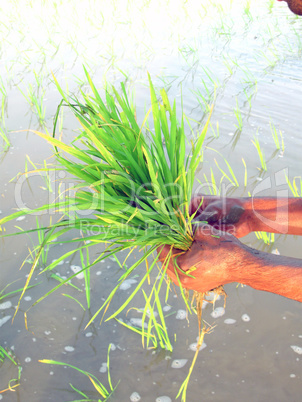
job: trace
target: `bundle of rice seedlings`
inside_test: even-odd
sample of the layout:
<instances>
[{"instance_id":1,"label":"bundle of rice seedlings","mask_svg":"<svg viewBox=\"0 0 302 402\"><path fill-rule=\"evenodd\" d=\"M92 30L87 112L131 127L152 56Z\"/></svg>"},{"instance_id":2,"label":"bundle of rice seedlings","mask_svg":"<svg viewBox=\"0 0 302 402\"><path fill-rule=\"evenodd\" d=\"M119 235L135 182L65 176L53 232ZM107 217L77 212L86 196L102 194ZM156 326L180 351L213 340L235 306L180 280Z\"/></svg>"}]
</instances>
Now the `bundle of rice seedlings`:
<instances>
[{"instance_id":1,"label":"bundle of rice seedlings","mask_svg":"<svg viewBox=\"0 0 302 402\"><path fill-rule=\"evenodd\" d=\"M106 243L105 251L100 254L92 264L86 266L85 271L98 262L123 250L137 248L142 249L142 255L134 265L122 272L117 286L113 289L104 303L88 323L93 321L101 311L105 312L114 294L121 284L135 269L161 246L167 244L185 251L189 248L193 241L192 218L189 213L189 206L196 169L202 158L201 150L209 122L209 119L195 142L191 144L191 151L186 155L186 139L183 114L178 122L175 101L172 106L164 89L160 91L160 100L157 96L149 75L151 106L141 125L138 124L134 107L130 103L124 84L119 93L114 87L106 91L105 100L100 95L86 70L85 71L91 90L91 95L82 94L83 100L66 96L55 79L56 84L63 98L60 106L65 105L71 109L82 127L80 135L69 145L57 139L55 133L51 136L40 132L35 132L53 145L58 164L57 169L64 169L77 180L73 197L37 208L34 212L53 208L57 211L65 213L65 218L44 229L45 234L26 282L20 301L29 284L44 247L71 229L80 229L85 243L72 251L80 251L90 245ZM163 270L157 263L158 257L156 253L152 263L147 264L147 269L139 283L122 306L107 319L116 317L134 297L155 266L159 266L162 278L153 286L149 296L143 291L149 313L148 329L141 331L143 338L157 346L156 336L162 347L172 350L167 331L159 297L159 292L165 276L166 263ZM33 212L22 210L0 220L0 225L21 215ZM35 303L36 304L72 278L75 274L59 284ZM71 252L67 252L45 269L51 270ZM92 217L81 217L80 210L91 210ZM155 307L159 313L159 323L152 312ZM150 113L154 119L150 129L149 117ZM145 309L143 322L147 314ZM91 233L91 226L96 234ZM156 337L152 332L155 328Z\"/></svg>"}]
</instances>

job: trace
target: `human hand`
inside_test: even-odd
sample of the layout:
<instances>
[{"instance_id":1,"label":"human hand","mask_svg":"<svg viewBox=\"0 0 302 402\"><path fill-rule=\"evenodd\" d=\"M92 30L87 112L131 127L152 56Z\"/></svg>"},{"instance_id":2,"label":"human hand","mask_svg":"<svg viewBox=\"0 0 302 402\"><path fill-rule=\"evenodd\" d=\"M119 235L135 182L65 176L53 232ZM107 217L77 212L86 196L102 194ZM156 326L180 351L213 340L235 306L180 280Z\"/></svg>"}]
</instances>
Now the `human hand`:
<instances>
[{"instance_id":1,"label":"human hand","mask_svg":"<svg viewBox=\"0 0 302 402\"><path fill-rule=\"evenodd\" d=\"M252 225L253 221L250 205L250 200L247 198L231 198L215 196L209 196L200 194L192 198L190 206L190 214L197 212L192 222L206 221L210 225L216 229L233 235L237 237L242 237L253 231ZM202 203L200 207L199 206L202 200Z\"/></svg>"},{"instance_id":2,"label":"human hand","mask_svg":"<svg viewBox=\"0 0 302 402\"><path fill-rule=\"evenodd\" d=\"M159 259L164 265L168 264L166 273L177 286L180 282L183 287L187 289L192 289L199 292L204 293L224 284L237 281L237 275L244 267L244 263L247 252L246 247L237 239L233 235L219 231L209 225L203 225L196 229L194 240L190 249L185 252L182 250L174 249L167 245L157 248L160 255ZM166 257L172 252L172 256L170 259ZM189 273L191 277L182 272L183 271Z\"/></svg>"}]
</instances>

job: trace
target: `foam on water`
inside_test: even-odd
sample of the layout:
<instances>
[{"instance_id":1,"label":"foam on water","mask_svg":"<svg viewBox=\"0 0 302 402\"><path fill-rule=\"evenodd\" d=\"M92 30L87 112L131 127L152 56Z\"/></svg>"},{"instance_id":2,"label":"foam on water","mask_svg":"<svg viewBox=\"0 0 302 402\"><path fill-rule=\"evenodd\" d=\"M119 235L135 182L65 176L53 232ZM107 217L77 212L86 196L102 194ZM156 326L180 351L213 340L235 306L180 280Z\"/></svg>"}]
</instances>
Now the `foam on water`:
<instances>
[{"instance_id":1,"label":"foam on water","mask_svg":"<svg viewBox=\"0 0 302 402\"><path fill-rule=\"evenodd\" d=\"M241 318L243 321L248 322L250 321L250 318L248 314L243 314Z\"/></svg>"},{"instance_id":2,"label":"foam on water","mask_svg":"<svg viewBox=\"0 0 302 402\"><path fill-rule=\"evenodd\" d=\"M99 370L102 374L103 373L107 372L107 363L105 362L104 364L103 362Z\"/></svg>"},{"instance_id":3,"label":"foam on water","mask_svg":"<svg viewBox=\"0 0 302 402\"><path fill-rule=\"evenodd\" d=\"M198 344L199 343L195 342L189 345L189 349L195 352L197 350L197 346ZM207 347L206 343L203 342L199 349L199 351L200 351L205 348Z\"/></svg>"},{"instance_id":4,"label":"foam on water","mask_svg":"<svg viewBox=\"0 0 302 402\"><path fill-rule=\"evenodd\" d=\"M157 398L156 397L156 402L172 402L172 399L170 397L166 396L161 396Z\"/></svg>"},{"instance_id":5,"label":"foam on water","mask_svg":"<svg viewBox=\"0 0 302 402\"><path fill-rule=\"evenodd\" d=\"M136 326L142 328L143 324L142 319L138 318L131 318L130 321L131 325ZM144 328L148 328L148 326L146 322L144 322Z\"/></svg>"},{"instance_id":6,"label":"foam on water","mask_svg":"<svg viewBox=\"0 0 302 402\"><path fill-rule=\"evenodd\" d=\"M2 327L6 322L10 320L11 316L6 316L1 319L0 320L0 327Z\"/></svg>"},{"instance_id":7,"label":"foam on water","mask_svg":"<svg viewBox=\"0 0 302 402\"><path fill-rule=\"evenodd\" d=\"M82 268L80 266L72 265L70 267L74 274L75 274L82 270ZM76 278L80 280L83 279L84 279L84 273L82 272L78 274L77 273Z\"/></svg>"},{"instance_id":8,"label":"foam on water","mask_svg":"<svg viewBox=\"0 0 302 402\"><path fill-rule=\"evenodd\" d=\"M74 347L70 346L66 346L65 348L64 346L64 350L68 352L73 352L75 350Z\"/></svg>"},{"instance_id":9,"label":"foam on water","mask_svg":"<svg viewBox=\"0 0 302 402\"><path fill-rule=\"evenodd\" d=\"M175 318L179 320L183 320L186 319L187 315L186 311L182 309L179 309L177 312L176 316Z\"/></svg>"},{"instance_id":10,"label":"foam on water","mask_svg":"<svg viewBox=\"0 0 302 402\"><path fill-rule=\"evenodd\" d=\"M211 315L213 318L217 318L223 316L225 313L225 309L222 307L218 307L216 308L212 311Z\"/></svg>"},{"instance_id":11,"label":"foam on water","mask_svg":"<svg viewBox=\"0 0 302 402\"><path fill-rule=\"evenodd\" d=\"M232 324L236 323L236 320L231 318L227 318L229 319L225 319L224 322L226 324Z\"/></svg>"},{"instance_id":12,"label":"foam on water","mask_svg":"<svg viewBox=\"0 0 302 402\"><path fill-rule=\"evenodd\" d=\"M119 289L122 290L128 290L131 286L133 284L138 282L134 279L127 279L120 285Z\"/></svg>"},{"instance_id":13,"label":"foam on water","mask_svg":"<svg viewBox=\"0 0 302 402\"><path fill-rule=\"evenodd\" d=\"M176 359L172 361L171 367L174 368L181 368L185 366L188 360L189 359Z\"/></svg>"},{"instance_id":14,"label":"foam on water","mask_svg":"<svg viewBox=\"0 0 302 402\"><path fill-rule=\"evenodd\" d=\"M302 353L302 347L294 345L291 345L292 350L296 353L301 355Z\"/></svg>"},{"instance_id":15,"label":"foam on water","mask_svg":"<svg viewBox=\"0 0 302 402\"><path fill-rule=\"evenodd\" d=\"M133 392L130 397L130 401L132 402L136 402L141 400L141 398L139 394L137 393L139 392Z\"/></svg>"},{"instance_id":16,"label":"foam on water","mask_svg":"<svg viewBox=\"0 0 302 402\"><path fill-rule=\"evenodd\" d=\"M4 310L12 307L12 305L11 301L7 301L5 302L0 304L0 310Z\"/></svg>"}]
</instances>

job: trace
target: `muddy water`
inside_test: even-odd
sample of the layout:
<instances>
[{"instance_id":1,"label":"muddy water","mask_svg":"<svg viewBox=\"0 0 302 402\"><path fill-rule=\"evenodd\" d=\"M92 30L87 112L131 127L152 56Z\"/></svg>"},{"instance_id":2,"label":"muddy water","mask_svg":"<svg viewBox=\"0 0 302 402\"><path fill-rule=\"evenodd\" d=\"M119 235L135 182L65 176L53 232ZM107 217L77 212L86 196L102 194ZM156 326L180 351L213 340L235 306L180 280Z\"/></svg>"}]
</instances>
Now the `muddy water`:
<instances>
[{"instance_id":1,"label":"muddy water","mask_svg":"<svg viewBox=\"0 0 302 402\"><path fill-rule=\"evenodd\" d=\"M53 117L60 98L49 74L52 70L63 87L78 94L80 88L87 90L81 64L88 65L95 83L102 88L105 80L115 84L127 77L127 85L135 90L138 118L142 119L149 102L146 72L150 72L157 87L164 86L180 106L181 91L185 111L196 134L204 119L204 99L212 100L216 83L212 126L208 133L202 167L197 173L202 186L196 182L196 187L206 190L204 173L209 179L212 167L217 184L223 175L214 162L227 171L223 157L230 163L240 185L233 188L225 177L222 187L235 195L274 195L289 191L284 180L285 174L291 179L301 175L302 21L290 14L285 3L252 0L249 7L246 1L202 2L149 2L138 8L134 2L85 2L57 4L50 2L42 7L35 0L26 6L11 2L1 10L7 22L1 29L1 76L4 90L3 115L11 146L0 158L1 217L24 205L30 208L43 204L56 195L58 176L52 175L54 194L49 195L42 177L33 172L20 180L10 180L24 170L26 161L29 170L34 170L26 156L39 167L45 158L51 163L51 149L28 129L43 130L34 110L22 95L32 85L46 107L45 126L51 131ZM62 288L28 311L32 304L58 283L47 272L33 278L32 284L40 284L26 293L13 324L5 318L13 316L19 297L12 296L0 302L11 302L1 312L0 346L12 348L22 368L21 385L12 392L0 394L3 401L66 401L82 398L69 386L69 382L93 399L97 397L89 380L70 368L44 365L37 360L50 359L66 362L94 374L106 385L106 374L99 372L106 362L108 346L111 342L110 369L113 385L120 381L112 400L127 401L135 391L143 401L155 401L157 397L166 396L174 400L187 373L194 352L189 348L198 335L196 316L190 316L189 321L176 319L177 312L184 307L182 299L172 292L169 298L170 312L167 322L174 348L173 353L143 349L140 337L112 320L99 326L99 320L86 329L86 324L116 283L121 271L116 262L109 260L95 266L91 273L91 309L84 311L79 304L62 294L69 294L85 306L84 281L76 278L72 281L80 290L69 287ZM213 316L213 307L209 303L204 310L204 319L216 327L205 339L206 347L201 351L192 375L187 396L188 401L229 401L233 400L264 401L300 400L302 387L300 350L291 346L302 347L301 304L294 301L234 284L226 286L228 296L224 316ZM29 250L38 240L36 235L1 238L0 251L1 276L0 291L8 284L13 283L5 292L22 287L30 268L29 262L19 269ZM289 236L276 236L274 244L267 246L252 234L243 239L246 244L270 252L277 249L281 254L301 258L301 239ZM78 125L65 109L61 135L68 141L76 136ZM6 388L9 380L16 377L16 368L6 361L1 367L0 389ZM72 274L71 265L80 265L80 256L75 254L55 269L62 275ZM35 226L35 216L5 225L8 232L12 233L17 225L26 230ZM257 135L267 163L267 172L261 172L258 154L251 141ZM283 133L284 152L276 149L271 132L270 123ZM51 262L68 249L63 243L50 248L47 261ZM110 306L111 311L119 307L132 288L120 290ZM189 359L183 368L171 368L174 359ZM119 316L125 320L141 316L132 310ZM139 295L132 304L136 307L143 307L143 298ZM243 121L241 130L235 113L237 104ZM25 329L23 313L27 311L29 330ZM245 171L242 157L247 167L247 186L244 185ZM41 223L48 224L48 215L40 217ZM95 248L91 253L91 259L101 251ZM223 300L219 300L214 307L223 307ZM139 256L134 254L129 265Z\"/></svg>"}]
</instances>

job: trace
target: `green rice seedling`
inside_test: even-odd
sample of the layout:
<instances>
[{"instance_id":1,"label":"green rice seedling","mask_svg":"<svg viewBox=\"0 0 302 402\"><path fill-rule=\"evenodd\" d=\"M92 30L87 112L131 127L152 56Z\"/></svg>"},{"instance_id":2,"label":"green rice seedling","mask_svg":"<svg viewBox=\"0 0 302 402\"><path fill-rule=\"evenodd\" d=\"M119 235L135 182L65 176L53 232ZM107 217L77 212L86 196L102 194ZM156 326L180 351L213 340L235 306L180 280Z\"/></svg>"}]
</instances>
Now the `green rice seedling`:
<instances>
[{"instance_id":1,"label":"green rice seedling","mask_svg":"<svg viewBox=\"0 0 302 402\"><path fill-rule=\"evenodd\" d=\"M63 279L59 273L51 273L50 277L56 280L61 283L64 283L64 285L69 285L73 288L80 292L82 292L82 291L78 286L74 285L71 281L67 281L67 282Z\"/></svg>"},{"instance_id":2,"label":"green rice seedling","mask_svg":"<svg viewBox=\"0 0 302 402\"><path fill-rule=\"evenodd\" d=\"M32 264L36 259L39 253L39 257L37 261L37 264L44 266L46 266L49 249L49 245L48 242L42 250L41 248L41 244L44 244L45 240L45 229L40 226L38 218L36 216L36 229L32 230L36 233L37 233L38 239L38 246L35 246L35 245L32 239L29 234L31 232L26 232L31 241L33 248L29 250L29 254L26 259L25 262L30 263ZM22 228L16 226L17 230L18 229L22 232Z\"/></svg>"},{"instance_id":3,"label":"green rice seedling","mask_svg":"<svg viewBox=\"0 0 302 402\"><path fill-rule=\"evenodd\" d=\"M81 308L85 311L86 311L86 309L80 301L74 297L68 294L66 294L62 293L63 296L68 298L74 301L78 304L79 304ZM80 290L79 288L78 290Z\"/></svg>"},{"instance_id":4,"label":"green rice seedling","mask_svg":"<svg viewBox=\"0 0 302 402\"><path fill-rule=\"evenodd\" d=\"M39 173L39 174L44 182L45 183L45 187L40 187L44 190L46 190L51 193L53 192L51 183L51 179L49 173L51 169L47 166L47 162L45 161L43 162L44 168L38 168L34 162L30 159L29 155L26 155L25 167L25 171L24 173L26 177L30 174L35 173ZM28 163L35 169L33 170L29 170L28 167Z\"/></svg>"},{"instance_id":5,"label":"green rice seedling","mask_svg":"<svg viewBox=\"0 0 302 402\"><path fill-rule=\"evenodd\" d=\"M199 335L196 349L191 366L190 365L189 371L186 378L182 384L180 388L176 397L176 399L181 396L181 400L182 402L186 402L186 394L191 375L193 371L194 367L196 363L200 348L202 345L204 338L205 335L207 331L204 326L202 330Z\"/></svg>"},{"instance_id":6,"label":"green rice seedling","mask_svg":"<svg viewBox=\"0 0 302 402\"><path fill-rule=\"evenodd\" d=\"M82 94L85 103L67 98L57 83L59 89L67 106L72 110L84 129L77 139L80 146L75 145L76 141L70 146L49 135L36 132L54 146L57 159L61 166L79 181L75 197L69 197L64 201L40 207L36 211L54 208L68 215L74 211L74 218L60 221L51 225L51 231L47 232L39 250L24 289L27 287L34 271L42 248L55 237L58 238L71 229L80 229L84 235L84 241L91 240L89 246L93 244L110 243L106 250L84 269L88 269L99 261L124 249L150 246L137 262L123 273L118 284L113 290L105 302L93 317L90 322L105 308L122 282L162 244L167 244L186 251L193 241L192 219L189 215L189 205L194 179L194 173L201 159L200 153L209 122L209 119L193 147L191 154L186 157L186 149L183 116L179 125L177 118L175 101L172 107L165 91L161 90L161 101L158 100L150 78L151 108L140 127L136 121L135 112L131 107L125 88L122 84L122 95L112 88L113 94L106 92L106 105L102 100L90 77L86 72L93 96ZM146 274L128 299L110 318L115 317L132 299L149 275L156 263L156 258L149 266ZM80 209L90 209L96 212L93 219L80 218ZM20 211L0 220L0 225L30 211ZM147 128L146 122L151 111L153 116L154 132ZM64 259L65 254L45 269L52 270L58 262ZM100 230L96 235L90 233L92 224ZM76 248L74 252L86 249L87 245ZM74 159L68 159L65 154L69 155ZM59 148L66 154L60 153Z\"/></svg>"},{"instance_id":7,"label":"green rice seedling","mask_svg":"<svg viewBox=\"0 0 302 402\"><path fill-rule=\"evenodd\" d=\"M279 135L276 128L272 122L270 122L270 127L273 138L277 149L281 149L283 153L284 151L284 146L283 135L281 130L279 130ZM280 134L280 139L279 141L279 136Z\"/></svg>"},{"instance_id":8,"label":"green rice seedling","mask_svg":"<svg viewBox=\"0 0 302 402\"><path fill-rule=\"evenodd\" d=\"M0 345L0 373L1 371L1 367L6 360L12 364L17 368L17 378L10 379L8 385L6 389L0 390L0 394L1 394L8 391L14 391L14 388L18 387L20 384L22 368L20 364L17 360L12 351L4 348Z\"/></svg>"},{"instance_id":9,"label":"green rice seedling","mask_svg":"<svg viewBox=\"0 0 302 402\"><path fill-rule=\"evenodd\" d=\"M0 129L0 136L4 141L3 151L5 151L9 148L11 144L4 129L1 126Z\"/></svg>"},{"instance_id":10,"label":"green rice seedling","mask_svg":"<svg viewBox=\"0 0 302 402\"><path fill-rule=\"evenodd\" d=\"M246 163L243 157L242 160L245 170L244 181L244 187L247 187L247 168Z\"/></svg>"},{"instance_id":11,"label":"green rice seedling","mask_svg":"<svg viewBox=\"0 0 302 402\"><path fill-rule=\"evenodd\" d=\"M5 122L5 113L7 110L7 98L6 96L2 96L1 105L1 119L3 128L5 128L6 127Z\"/></svg>"},{"instance_id":12,"label":"green rice seedling","mask_svg":"<svg viewBox=\"0 0 302 402\"><path fill-rule=\"evenodd\" d=\"M205 67L202 67L202 69L209 80L212 84L213 88L218 88L220 86L220 82L219 79L215 79L209 68ZM202 78L202 82L204 86L204 87L206 90L208 95L210 95L211 92L203 79Z\"/></svg>"},{"instance_id":13,"label":"green rice seedling","mask_svg":"<svg viewBox=\"0 0 302 402\"><path fill-rule=\"evenodd\" d=\"M236 59L231 58L230 54L229 56L228 54L227 57L223 55L223 63L227 68L229 72L230 75L233 75L234 73L234 67L238 68L238 63Z\"/></svg>"},{"instance_id":14,"label":"green rice seedling","mask_svg":"<svg viewBox=\"0 0 302 402\"><path fill-rule=\"evenodd\" d=\"M235 125L239 131L242 131L243 125L242 115L238 104L238 100L236 97L236 107L234 108L234 112L237 120L237 124Z\"/></svg>"},{"instance_id":15,"label":"green rice seedling","mask_svg":"<svg viewBox=\"0 0 302 402\"><path fill-rule=\"evenodd\" d=\"M73 369L87 377L91 382L95 390L99 396L97 400L92 399L88 396L82 391L81 391L71 384L70 385L72 389L76 392L82 397L81 401L86 402L101 402L109 400L113 394L118 385L113 387L110 372L110 361L109 356L111 345L111 343L108 348L107 357L107 378L109 389L107 389L97 377L90 373L75 366L66 363L53 360L45 359L39 360L40 363L60 366L69 367ZM77 399L71 402L79 402Z\"/></svg>"},{"instance_id":16,"label":"green rice seedling","mask_svg":"<svg viewBox=\"0 0 302 402\"><path fill-rule=\"evenodd\" d=\"M178 50L180 54L183 58L186 63L190 66L192 66L198 61L198 57L197 46L195 42L195 46L193 49L193 46L188 43L184 44L186 45L182 45L182 47L179 47Z\"/></svg>"},{"instance_id":17,"label":"green rice seedling","mask_svg":"<svg viewBox=\"0 0 302 402\"><path fill-rule=\"evenodd\" d=\"M277 54L278 53L271 48L269 48L264 52L265 51L260 51L258 52L260 57L266 60L267 63L269 68L271 69L275 67L277 63L280 59L280 56Z\"/></svg>"},{"instance_id":18,"label":"green rice seedling","mask_svg":"<svg viewBox=\"0 0 302 402\"><path fill-rule=\"evenodd\" d=\"M210 150L211 150L220 155L223 159L228 169L229 173L227 175L226 171L221 168L218 163L216 159L214 157L214 161L217 167L223 175L220 181L220 185L221 184L224 177L235 187L239 187L239 184L235 174L230 164L229 163L223 156L220 152L212 148L208 147L206 148ZM213 175L212 179L213 181L213 177L214 177Z\"/></svg>"},{"instance_id":19,"label":"green rice seedling","mask_svg":"<svg viewBox=\"0 0 302 402\"><path fill-rule=\"evenodd\" d=\"M251 100L253 95L251 92L250 95L246 89L243 89L243 91L245 95L250 109L251 109Z\"/></svg>"},{"instance_id":20,"label":"green rice seedling","mask_svg":"<svg viewBox=\"0 0 302 402\"><path fill-rule=\"evenodd\" d=\"M254 73L246 66L241 66L239 65L240 70L243 72L244 76L244 77L242 80L242 82L249 85L249 87L256 86L257 86L257 78L256 78Z\"/></svg>"},{"instance_id":21,"label":"green rice seedling","mask_svg":"<svg viewBox=\"0 0 302 402\"><path fill-rule=\"evenodd\" d=\"M216 131L215 133L215 129L214 129L212 124L210 122L210 127L213 134L215 138L219 138L220 136L219 126L219 122L217 120L216 125Z\"/></svg>"},{"instance_id":22,"label":"green rice seedling","mask_svg":"<svg viewBox=\"0 0 302 402\"><path fill-rule=\"evenodd\" d=\"M198 102L202 109L203 109L204 113L209 113L211 107L210 106L211 97L207 98L209 97L204 96L200 90L201 89L196 89L198 90L192 91L195 95L196 94Z\"/></svg>"},{"instance_id":23,"label":"green rice seedling","mask_svg":"<svg viewBox=\"0 0 302 402\"><path fill-rule=\"evenodd\" d=\"M269 0L267 6L268 4L268 8L270 12L271 12L275 4L275 1L273 0Z\"/></svg>"},{"instance_id":24,"label":"green rice seedling","mask_svg":"<svg viewBox=\"0 0 302 402\"><path fill-rule=\"evenodd\" d=\"M151 291L149 296L147 296L146 292L142 289L143 294L145 299L146 305L145 309L142 312L141 309L131 308L142 313L142 318L139 324L135 325L131 325L124 322L118 319L116 319L120 324L133 331L141 335L142 339L142 345L148 349L152 349L156 348L160 346L162 348L172 352L173 348L171 343L169 337L167 337L167 330L165 320L166 315L164 315L159 297L159 292L161 287L160 283L157 288L154 286ZM156 312L159 318L159 323L156 317L155 310L155 306L157 310ZM152 303L153 292L154 294L154 299Z\"/></svg>"},{"instance_id":25,"label":"green rice seedling","mask_svg":"<svg viewBox=\"0 0 302 402\"><path fill-rule=\"evenodd\" d=\"M7 92L6 87L1 76L0 77L0 91L2 95L3 98L6 98L7 96Z\"/></svg>"},{"instance_id":26,"label":"green rice seedling","mask_svg":"<svg viewBox=\"0 0 302 402\"><path fill-rule=\"evenodd\" d=\"M260 159L261 165L263 171L267 171L266 161L265 158L264 151L262 151L260 145L259 140L255 135L254 137L254 142L252 139L252 142L256 148Z\"/></svg>"},{"instance_id":27,"label":"green rice seedling","mask_svg":"<svg viewBox=\"0 0 302 402\"><path fill-rule=\"evenodd\" d=\"M0 136L4 141L4 146L3 150L6 151L10 146L11 145L9 140L7 136L7 133L5 121L5 110L7 106L6 99L6 91L4 87L3 90L0 86L0 91L2 92L1 111L1 119L0 132Z\"/></svg>"},{"instance_id":28,"label":"green rice seedling","mask_svg":"<svg viewBox=\"0 0 302 402\"><path fill-rule=\"evenodd\" d=\"M43 271L52 271L60 261L73 253L82 252L92 245L105 244L107 248L91 262L82 256L82 272L88 271L97 263L123 250L136 248L142 251L140 258L130 267L122 270L120 279L103 304L92 317L87 325L92 322L102 313L102 320L114 295L122 283L145 261L147 269L138 284L122 305L113 312L107 320L117 317L127 306L149 278L152 271L158 264L158 255L154 256L152 263L147 261L159 247L166 243L172 247L160 271L160 278L151 288L149 295L143 292L146 302L145 315L156 307L159 317L159 323L151 316L150 328L147 332L147 342L153 342L152 328L162 348L172 349L162 311L159 296L173 247L185 251L191 246L193 239L192 221L195 217L189 215L189 206L194 180L195 172L202 158L201 150L209 123L209 117L197 140L193 143L191 153L186 156L186 140L183 115L178 122L175 100L172 106L166 92L162 89L158 98L150 78L151 107L140 126L137 121L135 110L128 97L124 84L121 84L121 94L114 88L107 90L103 101L86 70L85 71L92 93L88 96L82 92L83 102L65 95L55 79L57 86L64 100L64 104L72 110L82 127L80 135L69 145L48 134L37 132L35 133L52 144L60 168L65 170L78 181L73 188L75 196L68 196L65 200L42 206L34 211L54 209L63 214L63 218L47 227L24 287L24 292L28 286L35 270L43 248L55 240L57 244L61 236L72 229L80 230L83 238L83 244L66 253L46 267ZM78 272L57 285L33 304L35 305L76 276ZM20 211L0 220L0 225L32 211ZM185 291L179 282L181 293L188 309L190 308ZM93 218L81 217L81 210L91 210ZM90 287L88 273L86 279L86 288ZM80 239L72 239L64 243L74 243ZM152 126L148 120L151 113L153 117ZM16 311L17 312L23 296L22 292ZM90 303L89 295L86 291L87 303ZM95 234L91 229L92 227L98 229ZM186 274L193 277L194 271Z\"/></svg>"},{"instance_id":29,"label":"green rice seedling","mask_svg":"<svg viewBox=\"0 0 302 402\"><path fill-rule=\"evenodd\" d=\"M207 183L209 193L212 195L219 195L220 193L220 185L218 186L217 187L216 181L213 170L211 167L211 176L210 180L205 173L203 174L205 182ZM197 181L201 184L202 184L200 180ZM219 183L221 184L221 182Z\"/></svg>"},{"instance_id":30,"label":"green rice seedling","mask_svg":"<svg viewBox=\"0 0 302 402\"><path fill-rule=\"evenodd\" d=\"M87 308L90 309L91 300L90 291L90 285L91 287L90 280L90 270L85 268L89 266L89 250L90 249L86 248L86 262L84 256L83 251L81 248L80 253L81 262L83 270L85 285L85 291L87 304Z\"/></svg>"},{"instance_id":31,"label":"green rice seedling","mask_svg":"<svg viewBox=\"0 0 302 402\"><path fill-rule=\"evenodd\" d=\"M33 85L29 84L27 89L27 93L24 92L19 88L20 91L30 105L31 109L37 114L40 124L44 125L46 110L45 106L44 105L44 98L46 90L44 89L41 90L41 94L37 93L37 91Z\"/></svg>"},{"instance_id":32,"label":"green rice seedling","mask_svg":"<svg viewBox=\"0 0 302 402\"><path fill-rule=\"evenodd\" d=\"M11 282L13 283L8 284L1 290L0 291L0 302L3 302L3 300L10 297L14 295L22 292L23 290L23 288L21 288L11 291L7 293L3 293L15 282ZM32 288L38 285L39 284L35 284L28 287L28 289Z\"/></svg>"},{"instance_id":33,"label":"green rice seedling","mask_svg":"<svg viewBox=\"0 0 302 402\"><path fill-rule=\"evenodd\" d=\"M258 240L262 239L264 243L268 245L274 243L275 239L275 235L274 233L262 232L258 232L260 231L256 232L255 233L255 234Z\"/></svg>"},{"instance_id":34,"label":"green rice seedling","mask_svg":"<svg viewBox=\"0 0 302 402\"><path fill-rule=\"evenodd\" d=\"M250 9L250 1L247 1L244 7L244 14L248 17L249 23L252 19L253 21L253 19Z\"/></svg>"},{"instance_id":35,"label":"green rice seedling","mask_svg":"<svg viewBox=\"0 0 302 402\"><path fill-rule=\"evenodd\" d=\"M40 260L43 266L44 264L44 267L47 263L48 254L49 250L49 244L47 244L41 251ZM36 218L37 231L39 243L39 245L43 244L43 243L45 239L45 234L44 230L42 230L39 223L38 218Z\"/></svg>"},{"instance_id":36,"label":"green rice seedling","mask_svg":"<svg viewBox=\"0 0 302 402\"><path fill-rule=\"evenodd\" d=\"M300 177L294 177L292 184L286 174L286 180L289 187L291 191L295 198L296 197L302 197L302 178ZM297 180L299 180L299 185L297 185Z\"/></svg>"}]
</instances>

